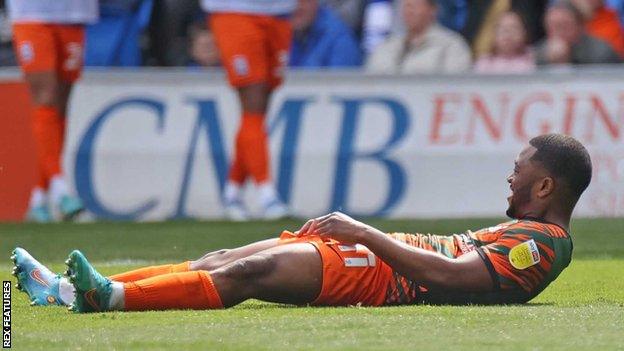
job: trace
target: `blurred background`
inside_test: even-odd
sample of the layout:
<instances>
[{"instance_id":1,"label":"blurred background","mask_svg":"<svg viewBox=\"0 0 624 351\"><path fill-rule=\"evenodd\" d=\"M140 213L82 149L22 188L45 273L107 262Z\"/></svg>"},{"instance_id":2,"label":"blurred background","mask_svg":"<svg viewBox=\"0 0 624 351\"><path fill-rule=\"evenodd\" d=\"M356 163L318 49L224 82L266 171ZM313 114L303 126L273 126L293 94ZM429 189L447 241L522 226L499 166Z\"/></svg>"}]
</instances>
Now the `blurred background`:
<instances>
[{"instance_id":1,"label":"blurred background","mask_svg":"<svg viewBox=\"0 0 624 351\"><path fill-rule=\"evenodd\" d=\"M531 137L548 131L574 135L590 149L594 164L594 181L577 209L580 217L624 217L624 40L624 0L534 1L530 0L300 0L290 20L294 30L286 82L273 99L269 115L273 172L278 192L296 216L311 216L338 209L355 215L421 218L502 216L508 191L505 177L512 170L514 156ZM220 197L238 121L238 103L221 70L214 38L198 0L101 0L100 21L86 28L85 72L71 98L66 144L63 155L68 180L88 209L85 219L158 220L181 218L221 218ZM0 12L0 221L21 221L28 204L29 191L35 181L34 150L29 121L30 98L16 65L6 5L3 1Z\"/></svg>"}]
</instances>

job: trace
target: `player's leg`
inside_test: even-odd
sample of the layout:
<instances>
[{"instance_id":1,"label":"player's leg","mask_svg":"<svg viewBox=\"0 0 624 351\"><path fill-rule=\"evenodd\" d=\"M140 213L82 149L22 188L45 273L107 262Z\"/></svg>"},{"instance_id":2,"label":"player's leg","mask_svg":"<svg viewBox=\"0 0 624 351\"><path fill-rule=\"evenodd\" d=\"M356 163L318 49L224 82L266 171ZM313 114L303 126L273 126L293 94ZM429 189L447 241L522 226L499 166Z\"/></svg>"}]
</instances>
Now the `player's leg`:
<instances>
[{"instance_id":1,"label":"player's leg","mask_svg":"<svg viewBox=\"0 0 624 351\"><path fill-rule=\"evenodd\" d=\"M270 162L265 120L271 89L269 85L271 64L270 43L271 38L267 37L265 18L260 16L229 14L210 15L210 25L231 85L237 90L241 111L241 121L234 145L234 156L223 197L226 213L231 219L244 220L248 215L242 201L241 189L248 177L252 178L258 188L264 218L279 218L286 214L285 207L281 204L272 183L269 169Z\"/></svg>"},{"instance_id":2,"label":"player's leg","mask_svg":"<svg viewBox=\"0 0 624 351\"><path fill-rule=\"evenodd\" d=\"M14 38L14 45L18 60L31 94L32 101L34 106L32 114L32 128L35 141L39 176L39 181L33 190L31 198L28 216L30 220L45 222L52 220L48 206L47 192L50 180L54 175L60 173L60 118L56 98L59 81L55 70L57 63L57 57L53 29L46 25L34 24L15 24L13 28Z\"/></svg>"},{"instance_id":3,"label":"player's leg","mask_svg":"<svg viewBox=\"0 0 624 351\"><path fill-rule=\"evenodd\" d=\"M230 307L250 298L254 298L272 302L295 304L305 304L313 301L321 292L323 272L321 256L315 247L308 243L294 243L273 248L234 262L226 266L209 272L219 294L224 307Z\"/></svg>"},{"instance_id":4,"label":"player's leg","mask_svg":"<svg viewBox=\"0 0 624 351\"><path fill-rule=\"evenodd\" d=\"M236 261L224 267L210 272L200 271L168 274L125 284L111 281L98 274L79 251L73 251L68 260L71 274L70 278L76 289L76 300L71 309L81 312L94 312L114 309L127 310L202 309L212 309L232 306L250 298L256 298L273 302L300 304L312 302L320 293L322 285L322 261L319 253L310 243L295 243L272 248Z\"/></svg>"},{"instance_id":5,"label":"player's leg","mask_svg":"<svg viewBox=\"0 0 624 351\"><path fill-rule=\"evenodd\" d=\"M61 130L60 137L61 152L64 144L66 129L67 115L69 99L73 88L74 82L80 77L83 66L84 40L84 29L82 25L55 25L55 37L59 47L57 65L56 70L59 82L56 91L56 104L58 108L60 119ZM71 220L84 209L84 205L80 199L72 194L66 182L62 168L61 172L52 182L50 186L50 195L51 199L57 207L65 220Z\"/></svg>"},{"instance_id":6,"label":"player's leg","mask_svg":"<svg viewBox=\"0 0 624 351\"><path fill-rule=\"evenodd\" d=\"M145 267L138 269L113 275L108 278L117 282L131 282L165 274L204 270L208 271L216 269L226 265L232 262L271 248L277 246L279 238L269 239L257 242L244 246L232 249L226 249L214 251L206 254L197 260L184 262L176 264L169 264Z\"/></svg>"}]
</instances>

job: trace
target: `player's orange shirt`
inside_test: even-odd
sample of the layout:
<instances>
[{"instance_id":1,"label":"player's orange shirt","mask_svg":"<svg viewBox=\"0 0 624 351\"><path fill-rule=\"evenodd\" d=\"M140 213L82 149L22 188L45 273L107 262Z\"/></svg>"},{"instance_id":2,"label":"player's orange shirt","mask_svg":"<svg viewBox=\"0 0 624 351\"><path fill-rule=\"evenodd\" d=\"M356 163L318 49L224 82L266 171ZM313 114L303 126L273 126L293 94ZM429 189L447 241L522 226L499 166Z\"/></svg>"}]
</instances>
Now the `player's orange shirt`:
<instances>
[{"instance_id":1,"label":"player's orange shirt","mask_svg":"<svg viewBox=\"0 0 624 351\"><path fill-rule=\"evenodd\" d=\"M511 221L484 229L446 236L422 234L391 233L392 237L409 245L436 252L451 258L455 258L472 251L477 251L487 267L494 283L494 291L486 293L472 293L440 291L421 286L421 293L417 300L434 303L523 303L535 297L570 264L572 249L572 242L568 233L557 225L529 219ZM405 286L413 286L416 282L401 282Z\"/></svg>"}]
</instances>

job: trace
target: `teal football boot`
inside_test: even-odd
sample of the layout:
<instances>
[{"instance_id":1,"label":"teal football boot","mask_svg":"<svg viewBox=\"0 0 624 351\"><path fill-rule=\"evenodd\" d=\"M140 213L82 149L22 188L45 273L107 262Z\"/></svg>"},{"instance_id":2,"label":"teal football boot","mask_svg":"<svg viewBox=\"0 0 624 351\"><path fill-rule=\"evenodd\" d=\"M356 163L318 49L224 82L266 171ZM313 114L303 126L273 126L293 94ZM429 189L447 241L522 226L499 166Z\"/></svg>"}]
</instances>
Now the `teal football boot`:
<instances>
[{"instance_id":1,"label":"teal football boot","mask_svg":"<svg viewBox=\"0 0 624 351\"><path fill-rule=\"evenodd\" d=\"M43 205L31 207L28 211L26 218L27 222L42 223L47 223L52 222L52 216L47 206Z\"/></svg>"},{"instance_id":2,"label":"teal football boot","mask_svg":"<svg viewBox=\"0 0 624 351\"><path fill-rule=\"evenodd\" d=\"M80 198L67 195L61 197L59 204L59 209L64 221L71 221L80 213L85 209L82 201Z\"/></svg>"},{"instance_id":3,"label":"teal football boot","mask_svg":"<svg viewBox=\"0 0 624 351\"><path fill-rule=\"evenodd\" d=\"M30 255L27 251L18 247L13 250L11 258L14 264L12 273L17 279L16 289L24 292L28 295L32 306L64 305L59 293L59 284L61 276L54 273Z\"/></svg>"},{"instance_id":4,"label":"teal football boot","mask_svg":"<svg viewBox=\"0 0 624 351\"><path fill-rule=\"evenodd\" d=\"M79 250L74 250L69 256L65 263L69 268L67 272L70 282L74 285L76 298L73 304L69 306L69 310L80 313L99 312L109 311L109 307L112 290L112 284L111 280L103 276L93 268L84 255Z\"/></svg>"}]
</instances>

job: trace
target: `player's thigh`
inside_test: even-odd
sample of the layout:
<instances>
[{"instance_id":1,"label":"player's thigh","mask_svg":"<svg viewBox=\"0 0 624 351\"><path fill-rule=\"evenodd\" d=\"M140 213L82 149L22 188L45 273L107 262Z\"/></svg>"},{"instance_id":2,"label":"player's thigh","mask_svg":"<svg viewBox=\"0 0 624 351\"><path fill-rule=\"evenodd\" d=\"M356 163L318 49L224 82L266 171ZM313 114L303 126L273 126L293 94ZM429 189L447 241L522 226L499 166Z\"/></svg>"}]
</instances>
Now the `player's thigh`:
<instances>
[{"instance_id":1,"label":"player's thigh","mask_svg":"<svg viewBox=\"0 0 624 351\"><path fill-rule=\"evenodd\" d=\"M258 254L267 257L275 264L271 274L261 277L256 283L257 290L254 297L265 301L294 304L305 304L314 301L320 293L322 285L323 269L321 256L313 245L308 243L293 243L279 246Z\"/></svg>"},{"instance_id":2,"label":"player's thigh","mask_svg":"<svg viewBox=\"0 0 624 351\"><path fill-rule=\"evenodd\" d=\"M272 18L269 25L267 27L267 37L270 38L269 43L269 64L270 62L269 71L270 78L269 83L270 87L274 88L280 85L283 80L284 74L288 64L290 47L292 42L292 26L288 20L280 18Z\"/></svg>"},{"instance_id":3,"label":"player's thigh","mask_svg":"<svg viewBox=\"0 0 624 351\"><path fill-rule=\"evenodd\" d=\"M214 35L216 44L218 48L222 63L226 69L230 83L236 87L242 87L256 83L267 82L269 77L269 49L262 28L255 16L240 14L212 14L209 18L209 24Z\"/></svg>"},{"instance_id":4,"label":"player's thigh","mask_svg":"<svg viewBox=\"0 0 624 351\"><path fill-rule=\"evenodd\" d=\"M235 299L255 298L271 302L295 304L304 304L314 301L320 293L322 285L323 268L321 256L313 245L308 243L292 243L268 249L234 262L229 265L211 273L217 286L230 291L234 290L241 293L233 295ZM225 305L235 304L241 301L228 301L228 294L222 294L222 298Z\"/></svg>"},{"instance_id":5,"label":"player's thigh","mask_svg":"<svg viewBox=\"0 0 624 351\"><path fill-rule=\"evenodd\" d=\"M55 25L55 36L57 44L59 48L57 52L58 56L56 69L61 81L70 84L74 82L80 77L84 63L84 26L80 25Z\"/></svg>"}]
</instances>

